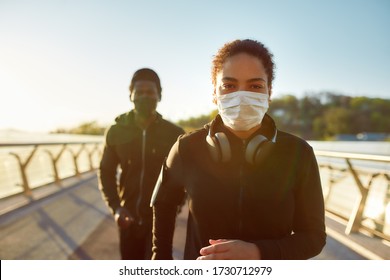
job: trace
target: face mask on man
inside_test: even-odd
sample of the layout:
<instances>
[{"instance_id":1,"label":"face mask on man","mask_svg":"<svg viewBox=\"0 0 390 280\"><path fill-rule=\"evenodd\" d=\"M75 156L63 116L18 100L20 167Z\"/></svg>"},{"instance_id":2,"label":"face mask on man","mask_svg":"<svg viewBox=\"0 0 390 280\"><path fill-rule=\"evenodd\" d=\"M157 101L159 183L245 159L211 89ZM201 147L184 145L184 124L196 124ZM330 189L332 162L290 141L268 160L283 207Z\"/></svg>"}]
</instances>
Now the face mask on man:
<instances>
[{"instance_id":1,"label":"face mask on man","mask_svg":"<svg viewBox=\"0 0 390 280\"><path fill-rule=\"evenodd\" d=\"M245 91L238 91L227 94L216 95L217 104L220 115L225 125L236 131L246 131L260 124L269 106L269 101L268 103L269 96L268 94Z\"/></svg>"},{"instance_id":2,"label":"face mask on man","mask_svg":"<svg viewBox=\"0 0 390 280\"><path fill-rule=\"evenodd\" d=\"M156 110L157 106L157 102L158 102L156 98L146 97L139 97L133 101L134 103L135 109L138 114L143 117L148 117Z\"/></svg>"}]
</instances>

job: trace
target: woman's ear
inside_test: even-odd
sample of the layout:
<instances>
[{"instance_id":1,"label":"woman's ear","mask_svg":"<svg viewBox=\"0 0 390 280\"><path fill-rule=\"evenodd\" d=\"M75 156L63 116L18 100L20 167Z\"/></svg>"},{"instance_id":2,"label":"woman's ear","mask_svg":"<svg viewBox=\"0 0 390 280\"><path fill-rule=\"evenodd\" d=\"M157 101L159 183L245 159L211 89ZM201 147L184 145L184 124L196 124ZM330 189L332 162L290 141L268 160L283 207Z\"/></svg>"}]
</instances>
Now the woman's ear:
<instances>
[{"instance_id":1,"label":"woman's ear","mask_svg":"<svg viewBox=\"0 0 390 280\"><path fill-rule=\"evenodd\" d=\"M162 93L161 95L162 91L162 88L160 88L159 92L158 96L159 94L158 102L160 102L162 98Z\"/></svg>"}]
</instances>

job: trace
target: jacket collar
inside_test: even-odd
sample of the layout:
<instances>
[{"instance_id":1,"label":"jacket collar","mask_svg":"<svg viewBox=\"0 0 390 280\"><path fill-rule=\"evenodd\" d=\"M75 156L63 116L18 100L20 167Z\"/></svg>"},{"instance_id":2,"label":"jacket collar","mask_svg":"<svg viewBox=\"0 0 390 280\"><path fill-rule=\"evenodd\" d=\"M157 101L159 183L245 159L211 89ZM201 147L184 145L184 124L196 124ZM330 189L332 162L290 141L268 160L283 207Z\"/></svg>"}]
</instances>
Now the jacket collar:
<instances>
[{"instance_id":1,"label":"jacket collar","mask_svg":"<svg viewBox=\"0 0 390 280\"><path fill-rule=\"evenodd\" d=\"M135 122L135 113L134 109L126 113L119 116L115 119L118 125L124 126L127 127L134 127L134 126L138 127ZM158 124L163 119L161 113L160 115L157 111L156 113L157 113L156 119L151 123L151 125Z\"/></svg>"}]
</instances>

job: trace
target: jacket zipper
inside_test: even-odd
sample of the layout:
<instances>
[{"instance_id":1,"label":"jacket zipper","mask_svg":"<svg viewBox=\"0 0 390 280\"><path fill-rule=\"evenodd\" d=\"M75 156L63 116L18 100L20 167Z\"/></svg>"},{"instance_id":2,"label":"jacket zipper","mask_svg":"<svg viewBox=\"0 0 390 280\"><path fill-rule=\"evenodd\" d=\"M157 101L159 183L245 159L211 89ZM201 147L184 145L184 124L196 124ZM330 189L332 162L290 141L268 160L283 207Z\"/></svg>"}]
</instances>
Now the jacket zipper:
<instances>
[{"instance_id":1,"label":"jacket zipper","mask_svg":"<svg viewBox=\"0 0 390 280\"><path fill-rule=\"evenodd\" d=\"M241 160L239 177L240 184L239 203L239 235L242 236L243 228L243 204L244 184L244 168L245 148L246 144L244 139L242 149L242 156Z\"/></svg>"},{"instance_id":2,"label":"jacket zipper","mask_svg":"<svg viewBox=\"0 0 390 280\"><path fill-rule=\"evenodd\" d=\"M142 218L140 215L140 206L142 198L142 194L144 178L145 170L145 160L146 140L146 129L143 129L142 136L142 166L140 176L139 193L136 205L136 210L137 216L139 219L138 224L140 225L143 223Z\"/></svg>"}]
</instances>

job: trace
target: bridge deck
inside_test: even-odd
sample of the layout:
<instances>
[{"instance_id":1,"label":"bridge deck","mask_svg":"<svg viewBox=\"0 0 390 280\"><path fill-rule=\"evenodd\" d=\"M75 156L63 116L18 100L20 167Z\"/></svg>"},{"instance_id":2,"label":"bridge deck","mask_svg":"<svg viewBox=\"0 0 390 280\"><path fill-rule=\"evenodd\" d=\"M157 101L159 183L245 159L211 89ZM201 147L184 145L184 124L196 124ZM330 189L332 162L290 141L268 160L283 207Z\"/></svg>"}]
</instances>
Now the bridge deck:
<instances>
[{"instance_id":1,"label":"bridge deck","mask_svg":"<svg viewBox=\"0 0 390 280\"><path fill-rule=\"evenodd\" d=\"M94 172L83 176L80 181L70 180L64 183L61 191L54 192L48 196L22 206L24 198L19 198L18 208L7 213L0 214L0 259L80 259L111 260L120 259L118 244L118 233L114 221L101 198L97 185L97 180ZM356 233L348 236L344 234L345 226L344 222L327 213L326 221L328 235L327 244L321 254L313 259L341 260L346 259L390 259L390 246L380 239L371 237L362 233ZM174 239L174 259L181 259L184 245L186 225L186 208L177 218L177 226ZM9 201L7 207L11 207Z\"/></svg>"}]
</instances>

